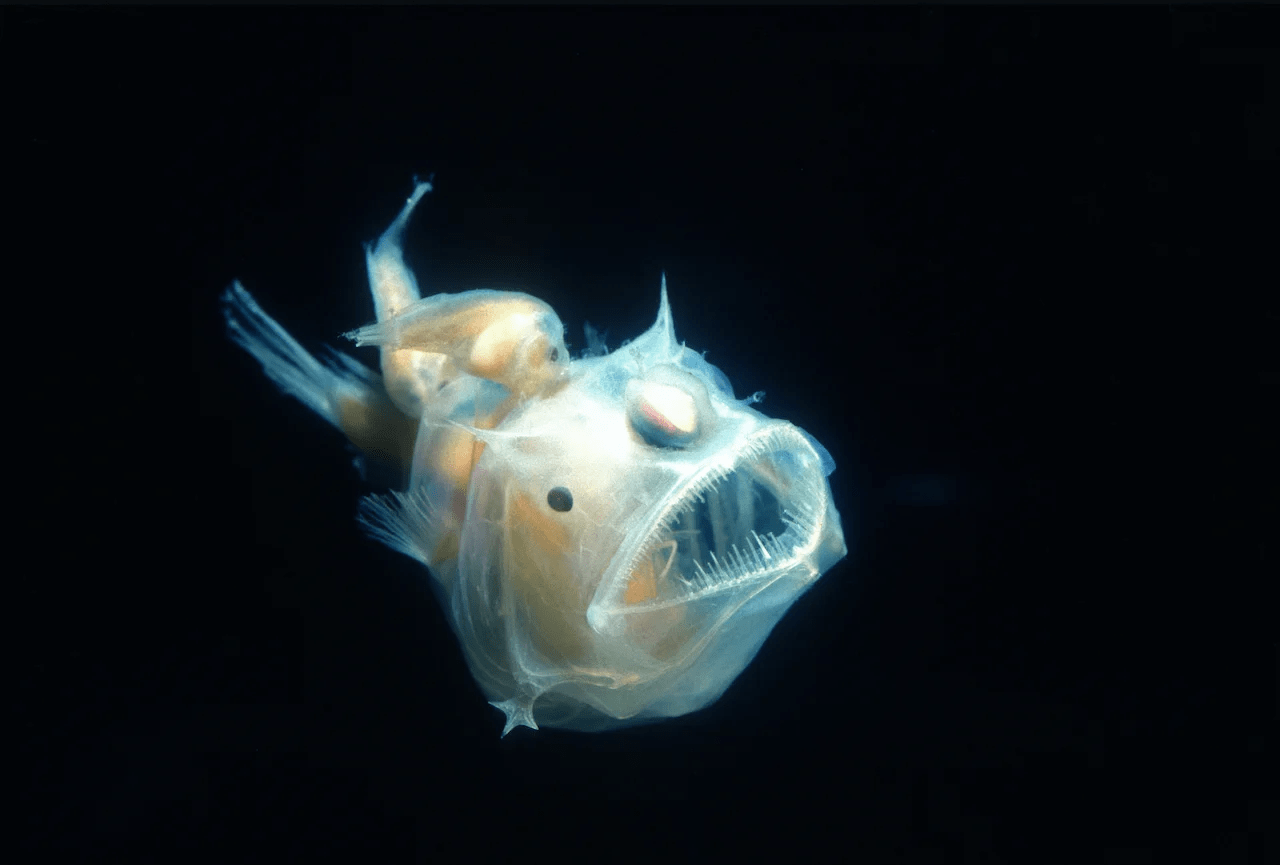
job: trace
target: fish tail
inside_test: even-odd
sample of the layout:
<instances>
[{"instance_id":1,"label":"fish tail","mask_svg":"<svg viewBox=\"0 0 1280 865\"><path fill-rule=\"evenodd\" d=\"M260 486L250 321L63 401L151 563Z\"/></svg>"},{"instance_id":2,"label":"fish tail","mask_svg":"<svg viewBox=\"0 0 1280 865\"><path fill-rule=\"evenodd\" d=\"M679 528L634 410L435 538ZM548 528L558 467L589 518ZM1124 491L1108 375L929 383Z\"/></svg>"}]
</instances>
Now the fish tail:
<instances>
[{"instance_id":1,"label":"fish tail","mask_svg":"<svg viewBox=\"0 0 1280 865\"><path fill-rule=\"evenodd\" d=\"M343 403L352 400L366 403L375 401L381 393L380 376L348 356L332 350L324 362L310 353L260 307L237 280L222 295L222 306L230 337L261 364L267 376L282 390L300 401L335 427L343 429L342 419Z\"/></svg>"}]
</instances>

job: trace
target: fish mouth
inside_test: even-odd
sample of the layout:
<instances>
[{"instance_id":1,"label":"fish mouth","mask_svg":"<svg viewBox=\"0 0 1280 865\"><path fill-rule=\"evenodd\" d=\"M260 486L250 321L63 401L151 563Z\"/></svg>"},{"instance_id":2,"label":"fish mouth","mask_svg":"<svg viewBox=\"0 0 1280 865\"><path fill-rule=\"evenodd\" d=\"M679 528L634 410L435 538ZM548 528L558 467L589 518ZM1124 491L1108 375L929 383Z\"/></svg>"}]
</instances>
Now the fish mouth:
<instances>
[{"instance_id":1,"label":"fish mouth","mask_svg":"<svg viewBox=\"0 0 1280 865\"><path fill-rule=\"evenodd\" d=\"M646 524L651 528L619 549L620 579L606 580L611 596L602 609L592 604L592 627L605 627L610 614L640 613L731 592L751 592L781 575L810 563L820 542L827 495L820 457L801 433L789 424L776 422L751 433L735 451L731 464L721 459L704 463L665 498Z\"/></svg>"}]
</instances>

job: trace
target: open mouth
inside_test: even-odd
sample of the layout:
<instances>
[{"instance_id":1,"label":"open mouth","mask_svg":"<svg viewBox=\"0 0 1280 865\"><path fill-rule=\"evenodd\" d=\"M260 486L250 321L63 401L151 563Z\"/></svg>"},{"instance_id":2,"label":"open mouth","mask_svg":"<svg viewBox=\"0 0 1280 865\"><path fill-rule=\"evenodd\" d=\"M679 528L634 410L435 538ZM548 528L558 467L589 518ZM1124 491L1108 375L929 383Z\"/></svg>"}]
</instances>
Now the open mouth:
<instances>
[{"instance_id":1,"label":"open mouth","mask_svg":"<svg viewBox=\"0 0 1280 865\"><path fill-rule=\"evenodd\" d=\"M707 465L690 477L664 504L652 523L653 528L636 543L634 554L625 558L627 579L617 612L639 612L681 603L764 581L789 569L812 553L819 539L821 506L825 498L818 458L805 438L787 424L767 426L750 437L738 452L732 466Z\"/></svg>"}]
</instances>

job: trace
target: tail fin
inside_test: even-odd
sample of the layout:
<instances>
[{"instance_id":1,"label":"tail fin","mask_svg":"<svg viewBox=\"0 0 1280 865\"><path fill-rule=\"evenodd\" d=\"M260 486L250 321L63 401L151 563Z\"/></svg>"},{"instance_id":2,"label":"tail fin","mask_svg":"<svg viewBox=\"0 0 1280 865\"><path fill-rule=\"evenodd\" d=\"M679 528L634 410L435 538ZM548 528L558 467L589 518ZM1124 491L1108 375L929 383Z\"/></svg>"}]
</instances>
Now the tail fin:
<instances>
[{"instance_id":1,"label":"tail fin","mask_svg":"<svg viewBox=\"0 0 1280 865\"><path fill-rule=\"evenodd\" d=\"M324 363L307 351L263 310L237 280L222 295L222 307L230 338L261 363L267 376L285 392L296 398L344 433L342 421L344 403L374 404L382 399L381 376L346 355L331 349Z\"/></svg>"}]
</instances>

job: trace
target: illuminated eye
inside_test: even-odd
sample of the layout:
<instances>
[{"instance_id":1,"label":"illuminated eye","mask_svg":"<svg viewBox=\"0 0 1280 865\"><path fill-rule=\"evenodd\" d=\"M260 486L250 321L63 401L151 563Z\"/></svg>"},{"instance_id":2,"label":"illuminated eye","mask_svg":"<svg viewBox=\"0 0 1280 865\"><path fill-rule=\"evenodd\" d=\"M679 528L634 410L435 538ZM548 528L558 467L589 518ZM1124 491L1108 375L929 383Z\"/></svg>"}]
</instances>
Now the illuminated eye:
<instances>
[{"instance_id":1,"label":"illuminated eye","mask_svg":"<svg viewBox=\"0 0 1280 865\"><path fill-rule=\"evenodd\" d=\"M568 512L573 507L573 498L571 493L566 487L556 487L548 492L547 497L548 505L554 510L558 512Z\"/></svg>"},{"instance_id":2,"label":"illuminated eye","mask_svg":"<svg viewBox=\"0 0 1280 865\"><path fill-rule=\"evenodd\" d=\"M654 381L633 381L627 388L628 418L633 429L649 444L659 447L677 447L685 445L697 437L699 428L699 415L696 402L692 395L684 389L673 385Z\"/></svg>"}]
</instances>

